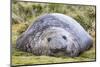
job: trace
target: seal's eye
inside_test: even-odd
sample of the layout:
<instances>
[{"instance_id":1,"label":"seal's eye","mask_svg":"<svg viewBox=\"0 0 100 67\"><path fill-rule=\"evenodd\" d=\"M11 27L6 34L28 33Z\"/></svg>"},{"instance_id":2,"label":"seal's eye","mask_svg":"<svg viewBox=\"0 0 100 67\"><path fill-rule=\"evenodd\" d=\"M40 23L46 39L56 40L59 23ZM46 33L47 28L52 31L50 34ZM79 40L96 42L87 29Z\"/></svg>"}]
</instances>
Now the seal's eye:
<instances>
[{"instance_id":1,"label":"seal's eye","mask_svg":"<svg viewBox=\"0 0 100 67\"><path fill-rule=\"evenodd\" d=\"M49 43L51 39L51 38L46 39L48 40Z\"/></svg>"},{"instance_id":2,"label":"seal's eye","mask_svg":"<svg viewBox=\"0 0 100 67\"><path fill-rule=\"evenodd\" d=\"M66 36L62 36L62 38L66 40L67 39Z\"/></svg>"}]
</instances>

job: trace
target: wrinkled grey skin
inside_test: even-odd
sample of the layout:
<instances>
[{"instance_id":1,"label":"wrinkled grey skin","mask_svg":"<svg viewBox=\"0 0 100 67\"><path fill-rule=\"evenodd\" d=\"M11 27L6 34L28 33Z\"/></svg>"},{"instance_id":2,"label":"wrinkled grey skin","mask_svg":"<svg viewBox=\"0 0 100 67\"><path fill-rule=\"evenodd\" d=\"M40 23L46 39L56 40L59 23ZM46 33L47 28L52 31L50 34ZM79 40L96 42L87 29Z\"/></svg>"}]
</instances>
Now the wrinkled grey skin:
<instances>
[{"instance_id":1,"label":"wrinkled grey skin","mask_svg":"<svg viewBox=\"0 0 100 67\"><path fill-rule=\"evenodd\" d=\"M79 23L70 17L68 16L63 15L63 14L56 13L52 13L50 14L46 14L42 16L41 16L31 25L29 27L17 40L17 43L16 48L17 48L24 51L30 52L36 55L54 55L59 53L63 54L67 56L73 57L77 56L82 52L86 51L87 49L91 48L92 44L93 46L93 41L91 37L83 28Z\"/></svg>"}]
</instances>

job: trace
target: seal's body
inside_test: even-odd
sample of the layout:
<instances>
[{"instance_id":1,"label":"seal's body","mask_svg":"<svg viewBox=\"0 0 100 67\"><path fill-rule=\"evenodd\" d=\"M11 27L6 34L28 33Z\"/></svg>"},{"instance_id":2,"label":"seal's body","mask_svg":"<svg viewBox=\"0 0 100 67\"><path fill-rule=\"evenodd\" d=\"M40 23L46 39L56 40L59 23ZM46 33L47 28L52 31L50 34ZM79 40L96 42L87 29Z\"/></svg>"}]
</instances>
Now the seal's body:
<instances>
[{"instance_id":1,"label":"seal's body","mask_svg":"<svg viewBox=\"0 0 100 67\"><path fill-rule=\"evenodd\" d=\"M17 40L17 45L16 47L21 50L29 52L31 52L36 55L54 55L58 53L63 53L64 55L71 56L71 57L78 56L80 52L82 52L88 49L92 46L93 42L92 38L91 37L83 28L79 23L70 17L68 16L62 15L64 14L54 13L50 13L52 14L48 14L41 16L31 25L30 26Z\"/></svg>"}]
</instances>

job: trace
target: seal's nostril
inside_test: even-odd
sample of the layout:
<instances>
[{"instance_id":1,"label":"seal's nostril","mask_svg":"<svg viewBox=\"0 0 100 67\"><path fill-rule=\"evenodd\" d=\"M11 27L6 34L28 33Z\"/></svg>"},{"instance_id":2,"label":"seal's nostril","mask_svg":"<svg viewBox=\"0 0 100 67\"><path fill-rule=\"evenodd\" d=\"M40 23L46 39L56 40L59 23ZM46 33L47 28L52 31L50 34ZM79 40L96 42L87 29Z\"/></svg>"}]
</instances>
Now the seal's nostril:
<instances>
[{"instance_id":1,"label":"seal's nostril","mask_svg":"<svg viewBox=\"0 0 100 67\"><path fill-rule=\"evenodd\" d=\"M49 43L51 39L51 38L46 39L48 40Z\"/></svg>"},{"instance_id":2,"label":"seal's nostril","mask_svg":"<svg viewBox=\"0 0 100 67\"><path fill-rule=\"evenodd\" d=\"M67 39L66 36L62 36L64 40L65 39L66 40Z\"/></svg>"}]
</instances>

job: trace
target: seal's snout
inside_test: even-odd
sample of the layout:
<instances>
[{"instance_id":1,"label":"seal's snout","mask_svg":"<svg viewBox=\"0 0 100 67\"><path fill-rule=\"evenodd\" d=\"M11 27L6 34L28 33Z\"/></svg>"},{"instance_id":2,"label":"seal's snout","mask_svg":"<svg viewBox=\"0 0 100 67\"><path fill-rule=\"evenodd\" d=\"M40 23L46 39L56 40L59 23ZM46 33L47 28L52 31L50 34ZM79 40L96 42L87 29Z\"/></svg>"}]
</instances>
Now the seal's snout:
<instances>
[{"instance_id":1,"label":"seal's snout","mask_svg":"<svg viewBox=\"0 0 100 67\"><path fill-rule=\"evenodd\" d=\"M55 35L55 36L47 38L48 43L48 47L49 46L52 53L54 53L65 52L67 48L67 37L64 35Z\"/></svg>"}]
</instances>

